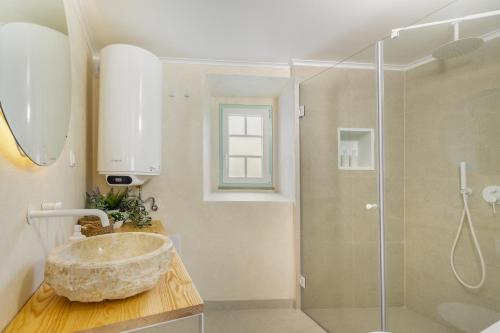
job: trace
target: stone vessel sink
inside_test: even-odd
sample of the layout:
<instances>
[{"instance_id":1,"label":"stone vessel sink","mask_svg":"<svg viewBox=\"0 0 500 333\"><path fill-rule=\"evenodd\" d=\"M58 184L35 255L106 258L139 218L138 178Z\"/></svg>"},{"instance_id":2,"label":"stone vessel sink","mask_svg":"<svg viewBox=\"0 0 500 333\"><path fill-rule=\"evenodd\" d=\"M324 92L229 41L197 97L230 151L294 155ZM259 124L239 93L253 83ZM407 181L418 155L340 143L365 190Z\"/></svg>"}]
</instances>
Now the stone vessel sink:
<instances>
[{"instance_id":1,"label":"stone vessel sink","mask_svg":"<svg viewBox=\"0 0 500 333\"><path fill-rule=\"evenodd\" d=\"M122 299L153 288L157 283L162 275L168 271L173 254L173 244L169 238L159 234L140 232L126 232L122 233L114 233L96 236L63 245L53 250L48 256L45 267L45 280L55 291L59 295L67 297L70 301L96 302L108 299Z\"/></svg>"}]
</instances>

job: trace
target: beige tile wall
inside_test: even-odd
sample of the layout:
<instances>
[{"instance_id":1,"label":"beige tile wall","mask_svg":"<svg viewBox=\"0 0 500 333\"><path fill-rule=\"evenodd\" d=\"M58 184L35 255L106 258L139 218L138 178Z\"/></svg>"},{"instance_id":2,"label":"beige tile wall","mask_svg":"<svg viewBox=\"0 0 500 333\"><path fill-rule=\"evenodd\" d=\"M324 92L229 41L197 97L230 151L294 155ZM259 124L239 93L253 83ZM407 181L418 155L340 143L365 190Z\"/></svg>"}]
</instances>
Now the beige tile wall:
<instances>
[{"instance_id":1,"label":"beige tile wall","mask_svg":"<svg viewBox=\"0 0 500 333\"><path fill-rule=\"evenodd\" d=\"M500 38L487 43L480 49L466 56L443 62L435 61L406 72L405 147L406 151L405 172L406 199L405 203L407 284L406 291L407 307L443 322L442 311L444 304L452 302L473 304L500 312L500 255L497 248L500 237L500 216L494 216L490 207L482 200L481 192L485 185L500 183L500 90L491 90L500 88ZM470 208L487 265L487 277L485 286L479 291L470 291L461 286L452 274L449 262L451 246L458 227L462 206L459 190L458 164L461 160L468 162L469 185L473 191L470 201ZM465 230L456 254L457 267L467 280L473 282L478 281L480 271L467 227ZM484 327L477 315L469 313L465 321L479 321L479 328ZM390 95L395 94L392 90L385 92Z\"/></svg>"},{"instance_id":2,"label":"beige tile wall","mask_svg":"<svg viewBox=\"0 0 500 333\"><path fill-rule=\"evenodd\" d=\"M302 269L307 279L307 286L302 295L302 308L337 307L361 307L378 306L378 222L377 211L366 211L365 204L377 201L377 171L346 171L337 169L337 127L359 127L376 128L376 90L375 71L363 69L331 69L301 84L301 102L306 108L306 116L301 121L301 174ZM389 301L391 305L400 305L404 303L403 208L403 99L404 77L403 72L387 72L386 84L399 91L400 95L387 99L387 153L390 158L387 168L387 233L389 262L388 269Z\"/></svg>"},{"instance_id":3,"label":"beige tile wall","mask_svg":"<svg viewBox=\"0 0 500 333\"><path fill-rule=\"evenodd\" d=\"M9 130L0 120L0 181L1 185L0 208L1 215L0 224L0 330L3 329L43 280L44 261L47 254L53 247L66 241L72 229L72 219L50 219L40 220L31 226L26 223L25 217L28 206L38 207L43 200L52 201L62 201L66 208L83 208L86 185L86 152L87 80L90 75L88 68L90 53L71 0L65 1L69 33L72 69L72 98L71 117L67 141L61 156L53 165L45 167L36 167L29 162L20 158ZM78 164L74 169L69 166L69 149L75 150Z\"/></svg>"}]
</instances>

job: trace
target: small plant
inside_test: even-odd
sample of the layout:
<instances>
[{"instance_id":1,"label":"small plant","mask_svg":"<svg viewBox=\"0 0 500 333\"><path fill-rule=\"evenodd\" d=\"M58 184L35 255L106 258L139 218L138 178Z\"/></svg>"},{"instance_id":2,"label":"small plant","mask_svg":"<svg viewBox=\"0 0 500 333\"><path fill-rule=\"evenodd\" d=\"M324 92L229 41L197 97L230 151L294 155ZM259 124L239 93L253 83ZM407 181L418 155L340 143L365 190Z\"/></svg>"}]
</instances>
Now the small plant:
<instances>
[{"instance_id":1,"label":"small plant","mask_svg":"<svg viewBox=\"0 0 500 333\"><path fill-rule=\"evenodd\" d=\"M112 188L106 195L103 195L97 186L96 189L86 193L87 201L87 208L94 209L99 209L104 211L109 214L107 215L117 221L130 221L140 228L151 225L151 218L146 208L141 200L134 196L129 196L129 192L128 189L116 192L116 194Z\"/></svg>"},{"instance_id":2,"label":"small plant","mask_svg":"<svg viewBox=\"0 0 500 333\"><path fill-rule=\"evenodd\" d=\"M145 226L151 226L151 218L143 203L139 199L135 197L130 197L125 200L120 208L128 213L128 220L132 222L137 226L141 228Z\"/></svg>"},{"instance_id":3,"label":"small plant","mask_svg":"<svg viewBox=\"0 0 500 333\"><path fill-rule=\"evenodd\" d=\"M116 194L112 188L105 197L105 203L108 211L109 210L115 210L120 209L122 203L128 196L128 188L123 191L118 191Z\"/></svg>"},{"instance_id":4,"label":"small plant","mask_svg":"<svg viewBox=\"0 0 500 333\"><path fill-rule=\"evenodd\" d=\"M106 210L107 208L104 195L100 192L100 190L97 186L96 189L86 193L86 204L87 208L92 209Z\"/></svg>"},{"instance_id":5,"label":"small plant","mask_svg":"<svg viewBox=\"0 0 500 333\"><path fill-rule=\"evenodd\" d=\"M114 210L120 209L122 203L128 196L128 189L115 193L112 188L106 195L103 195L97 186L96 189L86 193L87 201L87 208L104 210L106 212Z\"/></svg>"},{"instance_id":6,"label":"small plant","mask_svg":"<svg viewBox=\"0 0 500 333\"><path fill-rule=\"evenodd\" d=\"M124 213L123 213L119 211L116 211L109 214L109 215L113 220L118 221L125 221L126 218Z\"/></svg>"}]
</instances>

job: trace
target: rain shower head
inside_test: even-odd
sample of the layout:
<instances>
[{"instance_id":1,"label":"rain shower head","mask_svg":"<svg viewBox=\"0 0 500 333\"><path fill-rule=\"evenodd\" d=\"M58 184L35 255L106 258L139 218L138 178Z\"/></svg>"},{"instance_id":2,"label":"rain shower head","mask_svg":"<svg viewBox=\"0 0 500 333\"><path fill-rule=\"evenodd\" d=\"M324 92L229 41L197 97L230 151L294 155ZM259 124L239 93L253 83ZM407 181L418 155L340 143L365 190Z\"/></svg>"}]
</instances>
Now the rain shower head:
<instances>
[{"instance_id":1,"label":"rain shower head","mask_svg":"<svg viewBox=\"0 0 500 333\"><path fill-rule=\"evenodd\" d=\"M458 39L447 43L434 50L432 54L433 57L439 59L444 60L464 55L473 51L481 47L484 42L483 38L464 38L462 39Z\"/></svg>"},{"instance_id":2,"label":"rain shower head","mask_svg":"<svg viewBox=\"0 0 500 333\"><path fill-rule=\"evenodd\" d=\"M473 37L469 38L459 38L459 26L458 22L453 24L454 30L454 40L447 43L439 47L433 51L432 56L437 59L444 60L464 55L476 50L483 45L484 41L482 38Z\"/></svg>"}]
</instances>

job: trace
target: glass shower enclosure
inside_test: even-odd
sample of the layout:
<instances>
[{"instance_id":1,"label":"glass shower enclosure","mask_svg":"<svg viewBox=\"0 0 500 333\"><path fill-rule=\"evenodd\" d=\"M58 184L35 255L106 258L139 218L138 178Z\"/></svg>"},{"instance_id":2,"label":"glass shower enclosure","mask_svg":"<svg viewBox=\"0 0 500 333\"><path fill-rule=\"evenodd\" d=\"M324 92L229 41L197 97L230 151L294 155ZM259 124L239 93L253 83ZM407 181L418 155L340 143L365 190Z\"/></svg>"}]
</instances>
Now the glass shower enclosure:
<instances>
[{"instance_id":1,"label":"glass shower enclosure","mask_svg":"<svg viewBox=\"0 0 500 333\"><path fill-rule=\"evenodd\" d=\"M306 284L301 293L302 310L329 332L358 333L384 330L395 333L481 332L500 320L500 212L496 215L495 207L500 201L500 156L500 14L466 20L455 19L500 10L498 1L476 1L457 1L416 23L422 27L394 32L393 36L367 48L327 70L315 74L300 83L300 104L305 106L305 116L300 120L301 268ZM437 52L439 48L454 40L459 42Z\"/></svg>"}]
</instances>

